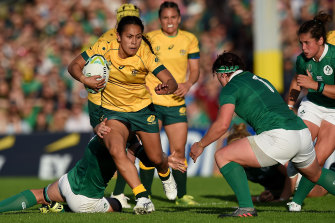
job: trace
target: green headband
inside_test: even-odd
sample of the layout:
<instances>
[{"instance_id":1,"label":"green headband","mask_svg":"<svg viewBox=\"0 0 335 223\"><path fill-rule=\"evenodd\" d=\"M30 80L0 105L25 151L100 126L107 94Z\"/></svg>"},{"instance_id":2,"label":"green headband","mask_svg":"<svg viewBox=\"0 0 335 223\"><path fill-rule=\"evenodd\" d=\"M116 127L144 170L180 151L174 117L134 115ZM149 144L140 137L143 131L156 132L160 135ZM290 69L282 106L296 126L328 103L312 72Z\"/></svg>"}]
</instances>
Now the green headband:
<instances>
[{"instance_id":1,"label":"green headband","mask_svg":"<svg viewBox=\"0 0 335 223\"><path fill-rule=\"evenodd\" d=\"M231 67L227 66L220 66L217 70L216 68L216 73L231 73L237 71L239 68L239 66L237 65L233 66L229 66Z\"/></svg>"}]
</instances>

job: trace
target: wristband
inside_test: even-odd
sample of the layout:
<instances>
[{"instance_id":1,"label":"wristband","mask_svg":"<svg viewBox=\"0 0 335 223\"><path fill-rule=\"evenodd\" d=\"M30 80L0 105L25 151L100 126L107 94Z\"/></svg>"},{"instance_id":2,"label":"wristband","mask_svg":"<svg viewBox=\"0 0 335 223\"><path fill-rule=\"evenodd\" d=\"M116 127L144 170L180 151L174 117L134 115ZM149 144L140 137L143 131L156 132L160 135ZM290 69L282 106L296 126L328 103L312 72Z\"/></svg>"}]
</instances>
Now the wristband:
<instances>
[{"instance_id":1,"label":"wristband","mask_svg":"<svg viewBox=\"0 0 335 223\"><path fill-rule=\"evenodd\" d=\"M291 105L288 105L289 108L293 108L295 106Z\"/></svg>"},{"instance_id":2,"label":"wristband","mask_svg":"<svg viewBox=\"0 0 335 223\"><path fill-rule=\"evenodd\" d=\"M325 85L323 82L318 82L318 92L321 93L323 92Z\"/></svg>"}]
</instances>

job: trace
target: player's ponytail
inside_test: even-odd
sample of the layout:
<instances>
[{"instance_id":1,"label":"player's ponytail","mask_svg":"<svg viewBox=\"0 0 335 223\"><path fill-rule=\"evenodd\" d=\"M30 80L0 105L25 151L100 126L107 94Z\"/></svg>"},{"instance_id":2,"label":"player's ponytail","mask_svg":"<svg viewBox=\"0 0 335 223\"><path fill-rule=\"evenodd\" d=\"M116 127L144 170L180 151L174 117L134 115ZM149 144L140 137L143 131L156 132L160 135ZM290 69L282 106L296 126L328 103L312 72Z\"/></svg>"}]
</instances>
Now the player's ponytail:
<instances>
[{"instance_id":1,"label":"player's ponytail","mask_svg":"<svg viewBox=\"0 0 335 223\"><path fill-rule=\"evenodd\" d=\"M300 27L298 31L298 35L308 33L310 33L312 38L318 40L322 37L325 43L326 41L326 37L327 33L326 31L325 24L330 21L331 21L331 16L326 13L322 11L321 11L311 20L304 22Z\"/></svg>"},{"instance_id":2,"label":"player's ponytail","mask_svg":"<svg viewBox=\"0 0 335 223\"><path fill-rule=\"evenodd\" d=\"M153 54L155 54L152 47L151 43L145 35L142 35L142 38L145 43L149 46L150 50Z\"/></svg>"}]
</instances>

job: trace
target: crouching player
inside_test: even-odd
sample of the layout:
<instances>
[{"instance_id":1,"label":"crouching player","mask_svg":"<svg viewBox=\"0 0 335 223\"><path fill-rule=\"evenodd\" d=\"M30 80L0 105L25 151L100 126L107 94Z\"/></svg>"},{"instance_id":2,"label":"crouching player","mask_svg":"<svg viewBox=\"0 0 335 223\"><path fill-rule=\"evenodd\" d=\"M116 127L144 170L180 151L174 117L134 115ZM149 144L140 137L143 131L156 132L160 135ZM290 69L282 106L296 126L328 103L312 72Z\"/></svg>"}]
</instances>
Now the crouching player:
<instances>
[{"instance_id":1,"label":"crouching player","mask_svg":"<svg viewBox=\"0 0 335 223\"><path fill-rule=\"evenodd\" d=\"M98 136L94 136L88 144L85 150L84 156L68 173L64 175L58 180L44 188L38 189L26 190L18 194L8 198L0 202L0 212L24 210L38 204L43 204L49 206L53 212L58 212L63 210L61 204L52 204L52 202L66 202L71 211L81 213L108 212L120 212L122 209L120 202L114 198L104 197L104 192L108 183L113 176L116 170L115 162L106 147L99 145L102 143ZM127 151L132 153L142 161L151 166L150 162L141 146L134 145ZM173 153L168 159L170 166L174 169L185 171L184 163L176 158ZM151 211L155 210L152 202L150 200ZM141 191L134 192L136 196L140 196ZM139 210L136 214L143 214Z\"/></svg>"}]
</instances>

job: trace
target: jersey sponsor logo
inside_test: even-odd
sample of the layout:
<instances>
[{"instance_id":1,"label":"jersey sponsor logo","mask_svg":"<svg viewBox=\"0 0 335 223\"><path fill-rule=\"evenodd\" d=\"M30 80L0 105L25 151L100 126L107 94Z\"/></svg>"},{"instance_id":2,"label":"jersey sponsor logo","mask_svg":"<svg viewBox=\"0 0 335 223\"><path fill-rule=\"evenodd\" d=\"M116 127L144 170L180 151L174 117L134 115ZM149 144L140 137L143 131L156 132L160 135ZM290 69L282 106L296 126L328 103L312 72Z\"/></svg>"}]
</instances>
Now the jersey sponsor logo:
<instances>
[{"instance_id":1,"label":"jersey sponsor logo","mask_svg":"<svg viewBox=\"0 0 335 223\"><path fill-rule=\"evenodd\" d=\"M181 107L179 110L179 115L181 116L185 116L186 114L186 107Z\"/></svg>"},{"instance_id":2,"label":"jersey sponsor logo","mask_svg":"<svg viewBox=\"0 0 335 223\"><path fill-rule=\"evenodd\" d=\"M136 76L137 73L139 73L139 71L135 69L133 70L131 71L133 72L131 72L133 76Z\"/></svg>"},{"instance_id":3,"label":"jersey sponsor logo","mask_svg":"<svg viewBox=\"0 0 335 223\"><path fill-rule=\"evenodd\" d=\"M156 123L156 116L154 115L150 115L147 119L148 124L151 125L155 125Z\"/></svg>"},{"instance_id":4,"label":"jersey sponsor logo","mask_svg":"<svg viewBox=\"0 0 335 223\"><path fill-rule=\"evenodd\" d=\"M305 110L301 110L299 113L301 114L299 115L302 115L306 113Z\"/></svg>"},{"instance_id":5,"label":"jersey sponsor logo","mask_svg":"<svg viewBox=\"0 0 335 223\"><path fill-rule=\"evenodd\" d=\"M333 70L331 66L327 65L323 68L323 70L326 76L327 75L328 76L333 74Z\"/></svg>"},{"instance_id":6,"label":"jersey sponsor logo","mask_svg":"<svg viewBox=\"0 0 335 223\"><path fill-rule=\"evenodd\" d=\"M169 50L173 49L174 45L175 44L173 44L169 46L168 49Z\"/></svg>"},{"instance_id":7,"label":"jersey sponsor logo","mask_svg":"<svg viewBox=\"0 0 335 223\"><path fill-rule=\"evenodd\" d=\"M185 55L186 54L186 50L182 49L181 51L180 49L180 55Z\"/></svg>"},{"instance_id":8,"label":"jersey sponsor logo","mask_svg":"<svg viewBox=\"0 0 335 223\"><path fill-rule=\"evenodd\" d=\"M320 81L322 82L323 81L323 77L321 76L317 76L316 79L317 77L317 81L321 82Z\"/></svg>"},{"instance_id":9,"label":"jersey sponsor logo","mask_svg":"<svg viewBox=\"0 0 335 223\"><path fill-rule=\"evenodd\" d=\"M119 70L123 69L123 68L126 66L123 65L119 66Z\"/></svg>"}]
</instances>

